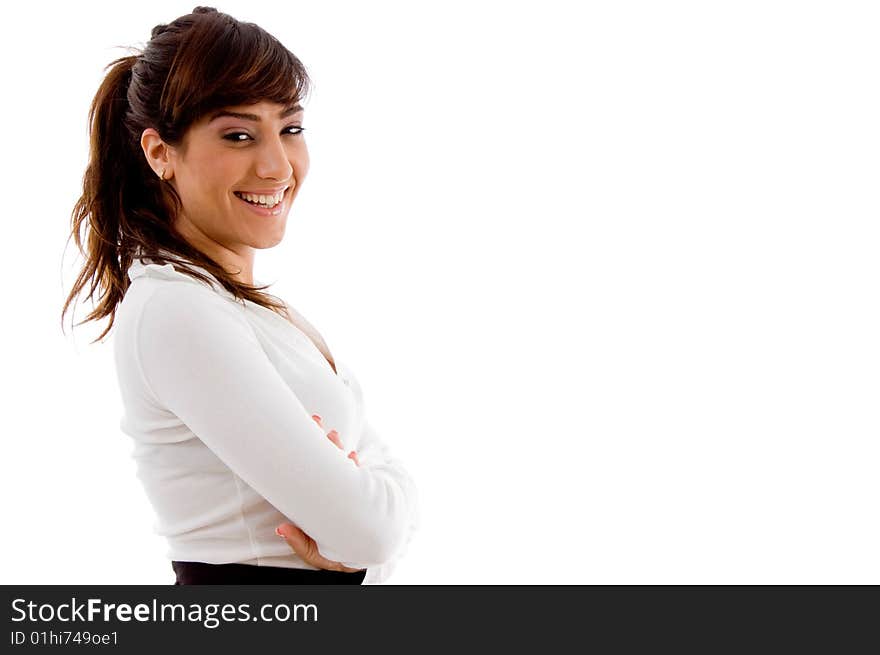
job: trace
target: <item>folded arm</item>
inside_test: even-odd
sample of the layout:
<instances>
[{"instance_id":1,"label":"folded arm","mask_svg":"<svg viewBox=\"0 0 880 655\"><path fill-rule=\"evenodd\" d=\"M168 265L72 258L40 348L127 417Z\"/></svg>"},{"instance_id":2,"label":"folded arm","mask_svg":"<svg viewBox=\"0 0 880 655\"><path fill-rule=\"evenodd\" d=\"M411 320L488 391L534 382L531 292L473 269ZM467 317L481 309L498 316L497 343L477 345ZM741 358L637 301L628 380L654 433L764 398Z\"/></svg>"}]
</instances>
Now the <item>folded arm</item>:
<instances>
[{"instance_id":1,"label":"folded arm","mask_svg":"<svg viewBox=\"0 0 880 655\"><path fill-rule=\"evenodd\" d=\"M139 318L137 339L138 357L145 381L158 402L176 415L237 475L316 541L323 555L360 568L383 564L396 554L407 537L415 499L409 476L389 464L355 466L327 437L271 363L238 306L197 285L183 282L157 288L147 301Z\"/></svg>"}]
</instances>

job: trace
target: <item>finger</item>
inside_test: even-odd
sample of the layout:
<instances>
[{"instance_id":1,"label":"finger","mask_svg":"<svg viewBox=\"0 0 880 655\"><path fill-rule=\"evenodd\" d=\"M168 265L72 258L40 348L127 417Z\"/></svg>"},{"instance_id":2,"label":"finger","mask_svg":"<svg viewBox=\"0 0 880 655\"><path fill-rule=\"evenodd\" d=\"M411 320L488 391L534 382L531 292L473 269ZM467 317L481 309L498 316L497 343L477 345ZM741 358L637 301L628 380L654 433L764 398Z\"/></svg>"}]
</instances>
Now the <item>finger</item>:
<instances>
[{"instance_id":1,"label":"finger","mask_svg":"<svg viewBox=\"0 0 880 655\"><path fill-rule=\"evenodd\" d=\"M341 449L345 449L339 438L337 430L331 430L327 435L329 439ZM314 414L312 418L323 430L322 418L320 415Z\"/></svg>"},{"instance_id":2,"label":"finger","mask_svg":"<svg viewBox=\"0 0 880 655\"><path fill-rule=\"evenodd\" d=\"M284 524L276 528L276 534L284 538L297 555L306 561L310 561L313 557L307 535L297 527L291 524Z\"/></svg>"},{"instance_id":3,"label":"finger","mask_svg":"<svg viewBox=\"0 0 880 655\"><path fill-rule=\"evenodd\" d=\"M289 524L285 524L276 528L276 533L283 537L298 556L306 562L316 567L324 569L335 570L334 564L338 564L321 556L314 541L309 536L296 526Z\"/></svg>"},{"instance_id":4,"label":"finger","mask_svg":"<svg viewBox=\"0 0 880 655\"><path fill-rule=\"evenodd\" d=\"M336 430L332 430L326 435L335 445L341 449L345 449L343 445Z\"/></svg>"},{"instance_id":5,"label":"finger","mask_svg":"<svg viewBox=\"0 0 880 655\"><path fill-rule=\"evenodd\" d=\"M352 459L355 463L355 464L359 466L359 462L355 451L351 451L348 455L348 457Z\"/></svg>"},{"instance_id":6,"label":"finger","mask_svg":"<svg viewBox=\"0 0 880 655\"><path fill-rule=\"evenodd\" d=\"M355 569L345 566L340 562L336 562L328 559L319 553L315 540L291 523L286 523L275 528L275 534L284 538L296 554L303 560L316 567L330 571L344 571L348 573L353 573L364 569Z\"/></svg>"},{"instance_id":7,"label":"finger","mask_svg":"<svg viewBox=\"0 0 880 655\"><path fill-rule=\"evenodd\" d=\"M276 528L276 534L284 538L298 556L308 563L321 569L350 572L360 571L361 569L347 567L338 562L330 560L322 556L318 551L316 542L294 524L286 523Z\"/></svg>"}]
</instances>

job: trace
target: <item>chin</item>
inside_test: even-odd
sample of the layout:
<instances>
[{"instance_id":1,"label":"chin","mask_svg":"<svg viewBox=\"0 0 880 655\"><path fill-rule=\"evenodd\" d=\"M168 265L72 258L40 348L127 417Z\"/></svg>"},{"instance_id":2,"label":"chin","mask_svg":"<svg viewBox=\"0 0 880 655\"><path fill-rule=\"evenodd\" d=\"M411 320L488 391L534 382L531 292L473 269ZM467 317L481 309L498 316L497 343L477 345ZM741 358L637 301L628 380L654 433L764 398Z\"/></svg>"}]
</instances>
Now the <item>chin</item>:
<instances>
[{"instance_id":1,"label":"chin","mask_svg":"<svg viewBox=\"0 0 880 655\"><path fill-rule=\"evenodd\" d=\"M253 240L253 242L249 244L253 248L262 250L274 247L280 244L284 238L285 230L283 229L268 235L262 235Z\"/></svg>"}]
</instances>

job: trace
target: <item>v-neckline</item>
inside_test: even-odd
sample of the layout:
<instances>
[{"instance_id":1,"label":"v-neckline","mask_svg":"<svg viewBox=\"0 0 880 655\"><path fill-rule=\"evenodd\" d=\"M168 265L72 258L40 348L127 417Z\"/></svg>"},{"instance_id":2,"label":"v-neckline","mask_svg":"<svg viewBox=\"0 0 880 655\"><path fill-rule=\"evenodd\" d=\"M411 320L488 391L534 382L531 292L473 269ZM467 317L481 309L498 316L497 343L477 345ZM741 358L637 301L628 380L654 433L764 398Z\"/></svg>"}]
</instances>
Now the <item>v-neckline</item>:
<instances>
[{"instance_id":1,"label":"v-neckline","mask_svg":"<svg viewBox=\"0 0 880 655\"><path fill-rule=\"evenodd\" d=\"M279 316L298 331L303 336L309 340L325 361L331 368L334 374L339 377L338 370L335 361L325 341L311 324L300 314L294 310L285 302L285 304L290 314L295 316L300 319L307 325L309 329L304 329L298 325L291 319L286 319L283 317ZM318 340L312 338L310 331L317 335Z\"/></svg>"},{"instance_id":2,"label":"v-neckline","mask_svg":"<svg viewBox=\"0 0 880 655\"><path fill-rule=\"evenodd\" d=\"M339 375L336 365L335 360L327 347L326 351L317 344L315 344L316 347L330 366L332 369L334 374L338 377ZM324 341L324 345L326 349L326 343Z\"/></svg>"},{"instance_id":3,"label":"v-neckline","mask_svg":"<svg viewBox=\"0 0 880 655\"><path fill-rule=\"evenodd\" d=\"M311 342L331 368L336 376L339 377L338 369L334 358L325 341L316 328L301 314L282 299L282 300L291 319L284 319L296 329ZM293 320L295 318L303 323L303 327Z\"/></svg>"},{"instance_id":4,"label":"v-neckline","mask_svg":"<svg viewBox=\"0 0 880 655\"><path fill-rule=\"evenodd\" d=\"M323 358L330 366L337 378L339 375L336 365L335 360L327 347L325 342L321 339L324 348L313 340L310 335L294 324L294 327L307 337L319 352Z\"/></svg>"}]
</instances>

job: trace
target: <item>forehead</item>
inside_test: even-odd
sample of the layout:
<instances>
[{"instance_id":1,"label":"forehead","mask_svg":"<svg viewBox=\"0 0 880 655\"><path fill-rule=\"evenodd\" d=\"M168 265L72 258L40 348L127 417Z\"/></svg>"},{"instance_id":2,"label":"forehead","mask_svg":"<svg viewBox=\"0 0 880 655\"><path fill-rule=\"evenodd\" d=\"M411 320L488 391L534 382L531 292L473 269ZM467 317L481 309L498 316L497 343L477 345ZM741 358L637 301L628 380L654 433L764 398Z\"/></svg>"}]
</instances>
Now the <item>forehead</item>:
<instances>
[{"instance_id":1,"label":"forehead","mask_svg":"<svg viewBox=\"0 0 880 655\"><path fill-rule=\"evenodd\" d=\"M303 107L297 102L291 105L287 106L272 102L266 101L249 105L238 105L226 106L208 113L204 119L205 124L209 125L224 118L230 118L258 123L265 121L270 121L274 118L283 119L300 113L304 111Z\"/></svg>"}]
</instances>

